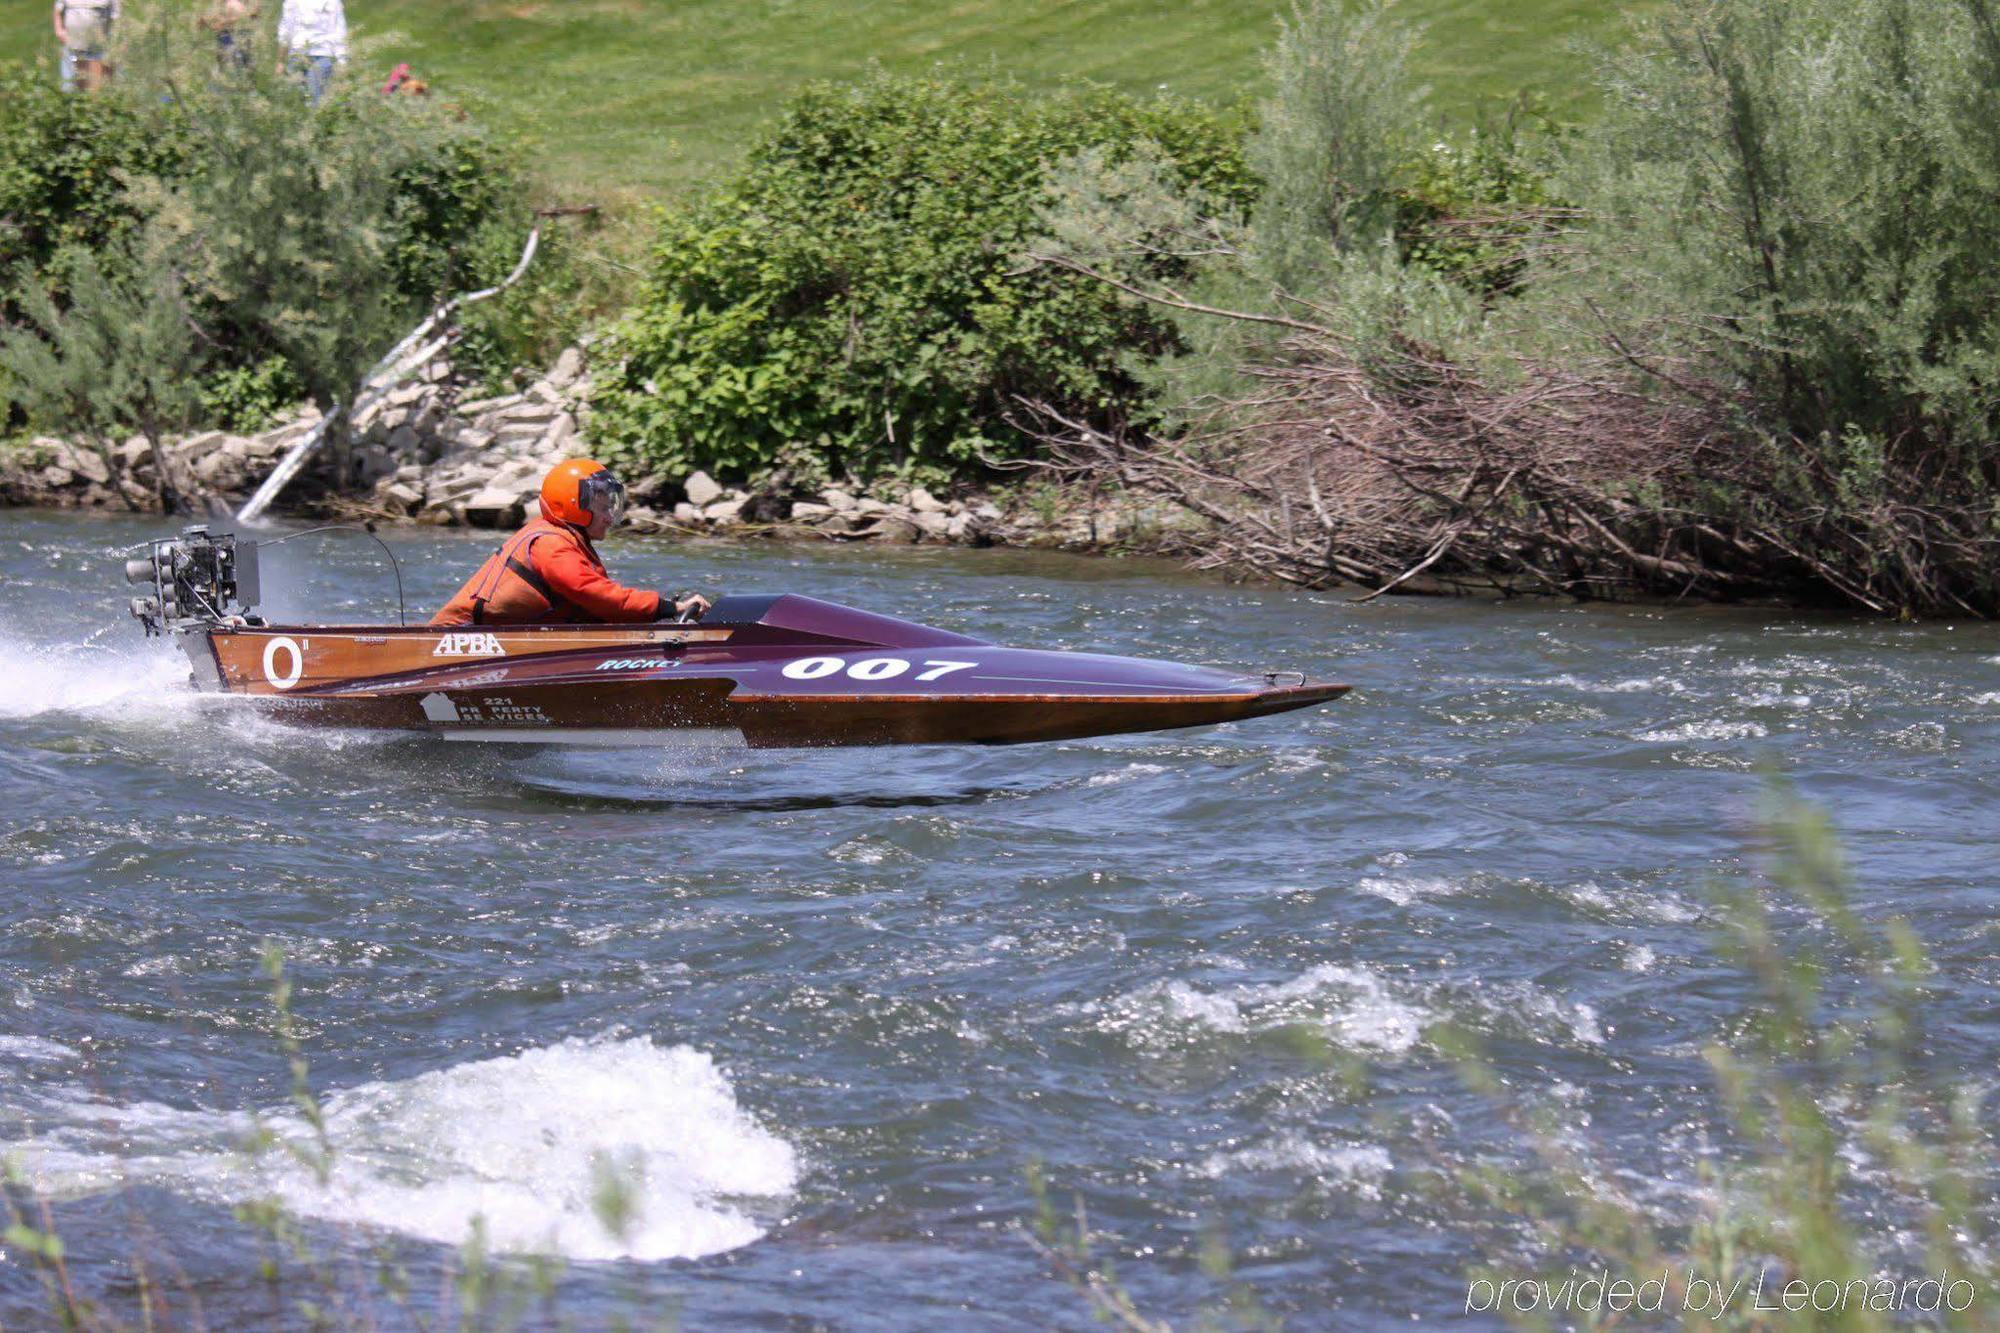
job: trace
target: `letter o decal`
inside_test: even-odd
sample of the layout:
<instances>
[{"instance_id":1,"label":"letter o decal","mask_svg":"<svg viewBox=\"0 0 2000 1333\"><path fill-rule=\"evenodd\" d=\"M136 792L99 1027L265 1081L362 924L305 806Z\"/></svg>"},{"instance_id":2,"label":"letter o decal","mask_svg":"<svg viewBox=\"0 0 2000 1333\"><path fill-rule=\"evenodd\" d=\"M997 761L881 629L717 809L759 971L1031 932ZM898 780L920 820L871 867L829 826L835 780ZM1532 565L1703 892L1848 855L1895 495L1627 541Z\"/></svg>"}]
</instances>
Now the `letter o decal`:
<instances>
[{"instance_id":1,"label":"letter o decal","mask_svg":"<svg viewBox=\"0 0 2000 1333\"><path fill-rule=\"evenodd\" d=\"M843 665L841 659L828 656L819 656L795 660L784 667L781 674L787 678L798 680L810 680L822 678L839 672Z\"/></svg>"},{"instance_id":2,"label":"letter o decal","mask_svg":"<svg viewBox=\"0 0 2000 1333\"><path fill-rule=\"evenodd\" d=\"M874 658L856 662L848 668L848 675L856 680L873 681L891 679L904 674L909 668L909 663L905 660L889 658Z\"/></svg>"},{"instance_id":3,"label":"letter o decal","mask_svg":"<svg viewBox=\"0 0 2000 1333\"><path fill-rule=\"evenodd\" d=\"M280 690L290 689L298 683L303 673L303 655L299 643L288 637L277 637L268 641L263 652L262 664L265 677L271 685ZM290 654L290 670L281 676L276 666L280 654Z\"/></svg>"}]
</instances>

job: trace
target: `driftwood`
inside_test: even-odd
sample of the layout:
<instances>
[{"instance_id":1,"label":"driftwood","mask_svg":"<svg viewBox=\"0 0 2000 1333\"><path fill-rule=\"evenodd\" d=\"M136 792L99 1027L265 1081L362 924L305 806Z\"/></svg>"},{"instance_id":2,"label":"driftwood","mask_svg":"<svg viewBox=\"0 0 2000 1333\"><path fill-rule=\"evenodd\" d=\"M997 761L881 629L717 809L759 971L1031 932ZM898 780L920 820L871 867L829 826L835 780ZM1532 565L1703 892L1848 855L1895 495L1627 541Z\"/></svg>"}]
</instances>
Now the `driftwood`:
<instances>
[{"instance_id":1,"label":"driftwood","mask_svg":"<svg viewBox=\"0 0 2000 1333\"><path fill-rule=\"evenodd\" d=\"M1658 363L1613 340L1597 361L1554 366L1522 360L1489 377L1409 340L1363 350L1333 330L1299 319L1261 317L1288 332L1269 363L1251 370L1257 391L1213 407L1175 438L1112 432L1032 400L1016 399L1011 420L1045 444L1041 466L1164 498L1210 521L1181 544L1196 566L1251 572L1306 586L1362 585L1362 601L1393 591L1547 593L1579 597L1768 598L1853 607L1879 614L2000 614L2000 533L1991 499L1974 491L1954 498L1945 469L1904 468L1888 478L1891 498L1857 509L1822 452L1801 444L1780 450L1741 429L1747 407L1688 367ZM1133 295L1190 310L1193 304L1117 283Z\"/></svg>"}]
</instances>

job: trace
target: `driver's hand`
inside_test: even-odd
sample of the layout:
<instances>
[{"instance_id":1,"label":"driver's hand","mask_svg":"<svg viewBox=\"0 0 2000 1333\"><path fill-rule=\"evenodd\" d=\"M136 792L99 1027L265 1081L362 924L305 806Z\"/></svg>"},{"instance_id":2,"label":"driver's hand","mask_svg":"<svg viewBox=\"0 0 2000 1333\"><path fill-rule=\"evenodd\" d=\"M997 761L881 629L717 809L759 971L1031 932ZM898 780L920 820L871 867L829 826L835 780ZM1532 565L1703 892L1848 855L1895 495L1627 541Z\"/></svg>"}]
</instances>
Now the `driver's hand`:
<instances>
[{"instance_id":1,"label":"driver's hand","mask_svg":"<svg viewBox=\"0 0 2000 1333\"><path fill-rule=\"evenodd\" d=\"M710 600L698 594L693 594L675 603L676 614L683 618L698 620L711 606Z\"/></svg>"}]
</instances>

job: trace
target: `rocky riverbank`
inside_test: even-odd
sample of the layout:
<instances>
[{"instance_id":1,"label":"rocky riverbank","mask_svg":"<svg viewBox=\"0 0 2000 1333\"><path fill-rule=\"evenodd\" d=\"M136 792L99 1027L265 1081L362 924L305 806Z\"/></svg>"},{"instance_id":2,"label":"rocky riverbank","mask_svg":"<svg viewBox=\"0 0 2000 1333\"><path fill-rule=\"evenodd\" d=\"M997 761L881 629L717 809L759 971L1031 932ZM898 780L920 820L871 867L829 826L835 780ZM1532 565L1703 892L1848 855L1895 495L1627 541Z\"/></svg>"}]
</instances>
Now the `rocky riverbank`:
<instances>
[{"instance_id":1,"label":"rocky riverbank","mask_svg":"<svg viewBox=\"0 0 2000 1333\"><path fill-rule=\"evenodd\" d=\"M543 376L518 394L469 400L444 361L436 363L353 422L343 441L324 446L273 508L280 515L500 529L513 526L531 512L542 475L561 459L591 455L588 375L582 350L571 349ZM1033 483L1007 488L964 488L945 495L905 483L794 485L781 478L732 485L699 472L631 477L628 531L674 535L1164 551L1191 522L1181 511L1132 498ZM44 437L0 449L0 504L152 512L158 508L155 450L146 438L134 437L107 448ZM254 435L207 431L161 441L169 488L198 513L231 514L319 419L317 410L308 408Z\"/></svg>"}]
</instances>

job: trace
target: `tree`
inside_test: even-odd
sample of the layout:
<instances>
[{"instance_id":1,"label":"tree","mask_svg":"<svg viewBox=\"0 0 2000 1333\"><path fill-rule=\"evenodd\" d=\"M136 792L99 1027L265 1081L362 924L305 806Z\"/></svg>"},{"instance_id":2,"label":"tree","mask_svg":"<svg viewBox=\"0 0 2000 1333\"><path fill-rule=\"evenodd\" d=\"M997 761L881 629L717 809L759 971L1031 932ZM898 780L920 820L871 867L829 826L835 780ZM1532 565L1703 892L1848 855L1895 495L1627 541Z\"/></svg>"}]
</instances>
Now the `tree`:
<instances>
[{"instance_id":1,"label":"tree","mask_svg":"<svg viewBox=\"0 0 2000 1333\"><path fill-rule=\"evenodd\" d=\"M0 332L0 367L16 400L38 422L84 441L106 456L116 441L135 431L148 441L153 467L155 499L163 514L180 509L186 492L174 475L161 441L167 434L186 427L197 404L196 341L180 275L164 265L140 261L125 253L82 250L66 256L70 287L66 307L44 288L28 287L21 294L29 324Z\"/></svg>"}]
</instances>

